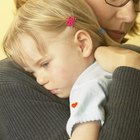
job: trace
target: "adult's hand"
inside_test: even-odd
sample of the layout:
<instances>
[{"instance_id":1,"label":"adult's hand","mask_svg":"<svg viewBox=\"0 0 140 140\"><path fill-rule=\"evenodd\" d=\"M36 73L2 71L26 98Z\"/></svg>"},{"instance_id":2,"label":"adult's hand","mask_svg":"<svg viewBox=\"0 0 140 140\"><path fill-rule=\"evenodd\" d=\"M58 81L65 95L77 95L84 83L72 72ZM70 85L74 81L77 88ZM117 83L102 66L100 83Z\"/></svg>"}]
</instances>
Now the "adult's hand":
<instances>
[{"instance_id":1,"label":"adult's hand","mask_svg":"<svg viewBox=\"0 0 140 140\"><path fill-rule=\"evenodd\" d=\"M113 72L117 67L122 66L126 66L135 68L140 70L140 54L136 52L125 48L115 47L106 47L100 46L102 47L97 48L95 52L95 57L97 61L106 71Z\"/></svg>"}]
</instances>

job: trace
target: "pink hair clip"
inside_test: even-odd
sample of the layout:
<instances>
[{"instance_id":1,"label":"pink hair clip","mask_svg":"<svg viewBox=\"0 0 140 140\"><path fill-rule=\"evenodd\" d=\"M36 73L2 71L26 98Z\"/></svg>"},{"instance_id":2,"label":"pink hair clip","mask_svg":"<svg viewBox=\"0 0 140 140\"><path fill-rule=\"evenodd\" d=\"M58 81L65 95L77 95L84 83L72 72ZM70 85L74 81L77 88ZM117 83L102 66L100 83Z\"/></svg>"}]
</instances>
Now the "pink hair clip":
<instances>
[{"instance_id":1,"label":"pink hair clip","mask_svg":"<svg viewBox=\"0 0 140 140\"><path fill-rule=\"evenodd\" d=\"M69 16L67 19L66 24L67 26L72 27L73 27L76 21L76 18L72 16Z\"/></svg>"}]
</instances>

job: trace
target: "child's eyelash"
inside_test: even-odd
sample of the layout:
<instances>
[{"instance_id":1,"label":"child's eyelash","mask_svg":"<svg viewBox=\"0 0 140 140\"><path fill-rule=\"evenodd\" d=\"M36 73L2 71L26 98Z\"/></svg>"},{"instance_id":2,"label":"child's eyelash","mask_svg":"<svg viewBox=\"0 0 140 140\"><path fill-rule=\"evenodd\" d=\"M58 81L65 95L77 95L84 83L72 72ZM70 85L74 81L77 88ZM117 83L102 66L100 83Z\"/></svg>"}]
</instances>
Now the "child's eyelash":
<instances>
[{"instance_id":1,"label":"child's eyelash","mask_svg":"<svg viewBox=\"0 0 140 140\"><path fill-rule=\"evenodd\" d=\"M47 62L45 62L40 65L44 67L48 66L49 63Z\"/></svg>"}]
</instances>

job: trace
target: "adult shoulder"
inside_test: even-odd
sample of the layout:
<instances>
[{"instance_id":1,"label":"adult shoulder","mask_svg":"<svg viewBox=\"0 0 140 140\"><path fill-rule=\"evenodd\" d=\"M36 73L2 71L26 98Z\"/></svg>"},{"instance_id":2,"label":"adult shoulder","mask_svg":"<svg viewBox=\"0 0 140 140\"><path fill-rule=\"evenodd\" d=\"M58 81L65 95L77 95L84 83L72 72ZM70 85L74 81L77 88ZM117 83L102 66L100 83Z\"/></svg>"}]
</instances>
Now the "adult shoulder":
<instances>
[{"instance_id":1,"label":"adult shoulder","mask_svg":"<svg viewBox=\"0 0 140 140\"><path fill-rule=\"evenodd\" d=\"M54 139L63 140L68 139L68 136L66 132L65 127L67 121L69 117L69 108L66 104L66 99L60 99L53 95L48 91L38 84L32 76L23 70L10 59L0 60L0 139L3 140L16 140L14 139L27 140L43 139L56 140Z\"/></svg>"}]
</instances>

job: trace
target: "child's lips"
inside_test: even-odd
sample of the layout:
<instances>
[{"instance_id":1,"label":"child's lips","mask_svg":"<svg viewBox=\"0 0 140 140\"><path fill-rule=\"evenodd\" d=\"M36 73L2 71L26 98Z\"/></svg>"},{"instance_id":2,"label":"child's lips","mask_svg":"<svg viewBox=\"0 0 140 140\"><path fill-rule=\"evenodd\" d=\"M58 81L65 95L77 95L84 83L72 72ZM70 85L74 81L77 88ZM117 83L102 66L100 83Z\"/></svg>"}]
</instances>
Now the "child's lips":
<instances>
[{"instance_id":1,"label":"child's lips","mask_svg":"<svg viewBox=\"0 0 140 140\"><path fill-rule=\"evenodd\" d=\"M58 93L58 89L53 89L49 90L52 94L57 94Z\"/></svg>"}]
</instances>

